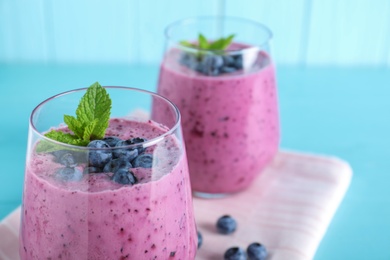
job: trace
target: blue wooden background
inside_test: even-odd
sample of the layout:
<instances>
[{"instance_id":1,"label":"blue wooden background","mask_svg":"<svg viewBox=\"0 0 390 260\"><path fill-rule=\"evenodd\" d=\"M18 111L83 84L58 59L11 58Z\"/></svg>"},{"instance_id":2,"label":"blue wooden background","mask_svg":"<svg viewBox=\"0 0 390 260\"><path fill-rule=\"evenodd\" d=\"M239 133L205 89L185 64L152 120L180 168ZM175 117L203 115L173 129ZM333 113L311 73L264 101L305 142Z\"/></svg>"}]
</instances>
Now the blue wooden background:
<instances>
[{"instance_id":1,"label":"blue wooden background","mask_svg":"<svg viewBox=\"0 0 390 260\"><path fill-rule=\"evenodd\" d=\"M273 50L277 63L292 65L339 65L344 66L369 65L390 67L390 1L386 0L167 0L161 1L149 0L0 0L0 63L24 62L61 63L106 63L157 64L161 58L164 44L163 29L172 21L190 16L205 15L228 15L249 18L267 24L274 33Z\"/></svg>"}]
</instances>

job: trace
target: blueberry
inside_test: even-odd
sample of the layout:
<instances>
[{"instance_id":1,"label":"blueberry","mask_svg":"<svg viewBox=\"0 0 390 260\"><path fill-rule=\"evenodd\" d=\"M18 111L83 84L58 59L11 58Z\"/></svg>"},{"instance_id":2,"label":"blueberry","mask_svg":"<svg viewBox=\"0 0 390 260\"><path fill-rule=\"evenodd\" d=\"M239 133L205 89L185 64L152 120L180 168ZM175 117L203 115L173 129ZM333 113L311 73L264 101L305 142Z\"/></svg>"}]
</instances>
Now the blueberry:
<instances>
[{"instance_id":1,"label":"blueberry","mask_svg":"<svg viewBox=\"0 0 390 260\"><path fill-rule=\"evenodd\" d=\"M133 138L129 140L131 144L137 144L142 143L147 141L147 139L145 138L139 137L135 137L137 138ZM145 148L141 145L136 147L138 148L137 149L139 154L143 153L143 152L147 149Z\"/></svg>"},{"instance_id":2,"label":"blueberry","mask_svg":"<svg viewBox=\"0 0 390 260\"><path fill-rule=\"evenodd\" d=\"M55 174L55 178L62 181L79 181L82 179L83 175L83 173L79 170L76 168L67 167L63 167L58 169Z\"/></svg>"},{"instance_id":3,"label":"blueberry","mask_svg":"<svg viewBox=\"0 0 390 260\"><path fill-rule=\"evenodd\" d=\"M202 245L203 241L203 237L201 233L202 232L197 231L198 243L197 248L199 249Z\"/></svg>"},{"instance_id":4,"label":"blueberry","mask_svg":"<svg viewBox=\"0 0 390 260\"><path fill-rule=\"evenodd\" d=\"M101 140L95 140L90 142L87 146L87 147L92 148L96 148L97 150L94 149L89 151L89 165L94 167L103 168L112 158L112 153L110 149L105 149L110 147L105 141Z\"/></svg>"},{"instance_id":5,"label":"blueberry","mask_svg":"<svg viewBox=\"0 0 390 260\"><path fill-rule=\"evenodd\" d=\"M222 56L216 55L206 55L208 56L204 56L200 64L201 66L201 68L200 69L202 73L206 75L215 76L219 74L220 73L220 69L223 67L224 63Z\"/></svg>"},{"instance_id":6,"label":"blueberry","mask_svg":"<svg viewBox=\"0 0 390 260\"><path fill-rule=\"evenodd\" d=\"M59 162L67 167L75 167L77 165L75 161L74 156L70 153L69 152L62 154L63 155L59 158Z\"/></svg>"},{"instance_id":7,"label":"blueberry","mask_svg":"<svg viewBox=\"0 0 390 260\"><path fill-rule=\"evenodd\" d=\"M237 55L233 55L234 61L234 67L238 70L242 69L243 67L243 56L240 54L235 54Z\"/></svg>"},{"instance_id":8,"label":"blueberry","mask_svg":"<svg viewBox=\"0 0 390 260\"><path fill-rule=\"evenodd\" d=\"M116 143L119 141L121 141L121 139L115 136L109 136L104 138L103 137L103 141L104 141L111 147L115 147Z\"/></svg>"},{"instance_id":9,"label":"blueberry","mask_svg":"<svg viewBox=\"0 0 390 260\"><path fill-rule=\"evenodd\" d=\"M132 140L122 140L118 142L117 143L115 147L116 149L113 150L113 154L114 158L126 157L130 161L134 159L134 158L138 156L138 150L133 148L134 149L124 148L120 148L118 147L128 146L134 144L130 141Z\"/></svg>"},{"instance_id":10,"label":"blueberry","mask_svg":"<svg viewBox=\"0 0 390 260\"><path fill-rule=\"evenodd\" d=\"M223 55L224 65L229 67L229 66L231 67L235 65L235 60L233 56L229 55L225 55L224 57Z\"/></svg>"},{"instance_id":11,"label":"blueberry","mask_svg":"<svg viewBox=\"0 0 390 260\"><path fill-rule=\"evenodd\" d=\"M231 67L225 66L221 68L221 72L224 73L231 73L236 71L237 69L235 67Z\"/></svg>"},{"instance_id":12,"label":"blueberry","mask_svg":"<svg viewBox=\"0 0 390 260\"><path fill-rule=\"evenodd\" d=\"M200 71L200 64L198 59L197 56L192 53L190 53L184 52L181 56L179 62L183 65L191 69L196 71Z\"/></svg>"},{"instance_id":13,"label":"blueberry","mask_svg":"<svg viewBox=\"0 0 390 260\"><path fill-rule=\"evenodd\" d=\"M138 156L132 161L133 166L136 167L148 168L152 168L153 162L153 155L151 154L142 154Z\"/></svg>"},{"instance_id":14,"label":"blueberry","mask_svg":"<svg viewBox=\"0 0 390 260\"><path fill-rule=\"evenodd\" d=\"M111 160L109 163L107 163L103 169L103 172L110 172L114 173L120 168L126 168L128 169L133 167L127 157L122 157Z\"/></svg>"},{"instance_id":15,"label":"blueberry","mask_svg":"<svg viewBox=\"0 0 390 260\"><path fill-rule=\"evenodd\" d=\"M101 168L91 166L89 167L84 168L84 169L83 173L86 174L95 173L99 173L103 171L100 169Z\"/></svg>"},{"instance_id":16,"label":"blueberry","mask_svg":"<svg viewBox=\"0 0 390 260\"><path fill-rule=\"evenodd\" d=\"M127 168L121 168L117 170L112 177L112 180L120 184L128 185L126 184L134 185L137 181L136 177L134 176L133 172L129 171L129 169Z\"/></svg>"},{"instance_id":17,"label":"blueberry","mask_svg":"<svg viewBox=\"0 0 390 260\"><path fill-rule=\"evenodd\" d=\"M225 260L246 260L246 257L245 252L242 248L238 247L234 247L230 248L225 252L224 257Z\"/></svg>"},{"instance_id":18,"label":"blueberry","mask_svg":"<svg viewBox=\"0 0 390 260\"><path fill-rule=\"evenodd\" d=\"M216 226L217 227L217 231L222 234L228 234L232 233L236 230L237 226L235 219L228 215L224 215L218 219Z\"/></svg>"},{"instance_id":19,"label":"blueberry","mask_svg":"<svg viewBox=\"0 0 390 260\"><path fill-rule=\"evenodd\" d=\"M253 242L255 243L252 243L248 246L247 251L248 260L265 260L268 254L268 253L265 246L257 242Z\"/></svg>"},{"instance_id":20,"label":"blueberry","mask_svg":"<svg viewBox=\"0 0 390 260\"><path fill-rule=\"evenodd\" d=\"M86 152L82 151L61 150L57 150L52 152L52 153L55 157L57 162L62 163L61 160L62 157L66 154L70 154L74 157L73 158L74 163L82 163L86 161Z\"/></svg>"}]
</instances>

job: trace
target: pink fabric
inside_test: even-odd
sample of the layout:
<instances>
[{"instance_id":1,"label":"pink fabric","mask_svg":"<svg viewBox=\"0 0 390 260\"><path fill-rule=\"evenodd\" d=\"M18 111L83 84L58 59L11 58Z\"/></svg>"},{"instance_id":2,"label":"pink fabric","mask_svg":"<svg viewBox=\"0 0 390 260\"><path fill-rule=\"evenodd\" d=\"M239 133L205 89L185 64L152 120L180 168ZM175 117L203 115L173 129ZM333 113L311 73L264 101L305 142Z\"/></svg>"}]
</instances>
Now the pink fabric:
<instances>
[{"instance_id":1,"label":"pink fabric","mask_svg":"<svg viewBox=\"0 0 390 260\"><path fill-rule=\"evenodd\" d=\"M223 259L223 254L228 247L239 246L246 248L249 243L257 241L265 245L268 249L272 260L287 259L291 260L312 259L321 240L325 233L332 218L347 190L352 176L352 171L348 164L338 158L281 151L276 157L273 163L260 175L249 189L243 192L221 199L208 200L195 198L194 203L196 217L198 228L203 234L203 244L197 255L197 259ZM20 212L19 207L0 223L0 260L18 260L18 235ZM236 218L238 225L236 232L230 235L220 235L215 230L215 223L218 218L226 213Z\"/></svg>"}]
</instances>

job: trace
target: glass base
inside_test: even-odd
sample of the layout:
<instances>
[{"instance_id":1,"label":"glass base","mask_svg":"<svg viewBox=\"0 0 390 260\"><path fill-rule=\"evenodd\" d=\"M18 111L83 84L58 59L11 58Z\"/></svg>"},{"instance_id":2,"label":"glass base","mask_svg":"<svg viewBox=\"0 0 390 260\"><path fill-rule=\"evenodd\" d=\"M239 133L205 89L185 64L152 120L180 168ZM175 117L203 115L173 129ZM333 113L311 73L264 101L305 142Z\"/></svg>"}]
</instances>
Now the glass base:
<instances>
[{"instance_id":1,"label":"glass base","mask_svg":"<svg viewBox=\"0 0 390 260\"><path fill-rule=\"evenodd\" d=\"M203 192L193 191L193 196L204 199L219 199L227 197L233 194L231 193L211 193Z\"/></svg>"}]
</instances>

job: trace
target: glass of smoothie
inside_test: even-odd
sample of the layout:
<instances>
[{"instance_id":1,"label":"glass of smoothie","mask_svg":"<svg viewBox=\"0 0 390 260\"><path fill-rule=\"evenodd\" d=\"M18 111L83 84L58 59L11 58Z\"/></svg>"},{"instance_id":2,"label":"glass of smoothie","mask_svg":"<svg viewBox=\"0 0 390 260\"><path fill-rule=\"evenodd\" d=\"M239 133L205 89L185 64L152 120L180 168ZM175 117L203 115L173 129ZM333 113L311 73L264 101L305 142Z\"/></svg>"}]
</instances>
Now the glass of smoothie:
<instances>
[{"instance_id":1,"label":"glass of smoothie","mask_svg":"<svg viewBox=\"0 0 390 260\"><path fill-rule=\"evenodd\" d=\"M271 161L278 150L279 142L279 127L277 93L275 74L275 66L270 50L271 31L265 25L249 20L231 17L199 17L180 20L169 25L165 30L166 48L161 65L157 92L171 100L179 107L182 117L183 134L186 144L192 188L195 194L202 197L217 197L245 190Z\"/></svg>"},{"instance_id":2,"label":"glass of smoothie","mask_svg":"<svg viewBox=\"0 0 390 260\"><path fill-rule=\"evenodd\" d=\"M96 82L89 88L77 89L54 96L42 102L33 110L30 119L23 199L20 238L20 256L22 260L47 259L194 259L197 246L197 236L192 201L187 159L181 131L179 111L175 105L166 99L152 92L126 87L102 87ZM158 108L164 111L164 117L155 117L150 107Z\"/></svg>"}]
</instances>

